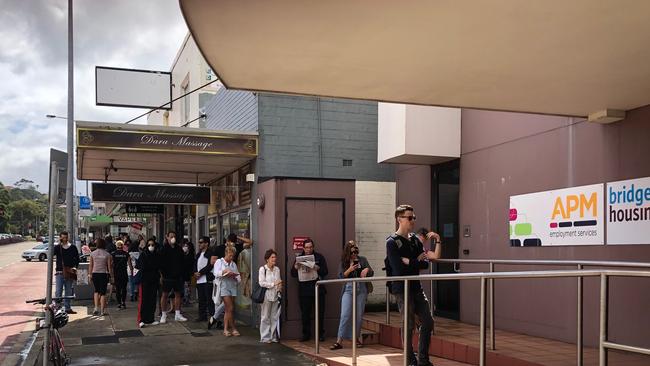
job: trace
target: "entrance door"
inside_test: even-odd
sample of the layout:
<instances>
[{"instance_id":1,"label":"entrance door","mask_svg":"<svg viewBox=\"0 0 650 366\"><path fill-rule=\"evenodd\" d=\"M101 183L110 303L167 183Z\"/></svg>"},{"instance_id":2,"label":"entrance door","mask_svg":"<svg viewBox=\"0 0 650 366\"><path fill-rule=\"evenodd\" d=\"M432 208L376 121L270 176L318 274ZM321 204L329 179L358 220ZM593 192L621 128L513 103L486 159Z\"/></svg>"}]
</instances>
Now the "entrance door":
<instances>
[{"instance_id":1,"label":"entrance door","mask_svg":"<svg viewBox=\"0 0 650 366\"><path fill-rule=\"evenodd\" d=\"M285 239L285 267L283 273L287 274L287 282L286 301L284 302L285 318L288 322L295 321L300 322L300 311L298 299L298 280L290 277L291 267L294 263L295 255L293 248L293 237L309 237L315 242L315 251L325 256L329 272L328 279L337 278L337 271L341 253L345 240L344 236L345 230L345 209L343 200L308 199L298 198L300 199L287 198L286 204ZM339 318L340 286L329 285L327 291L325 318ZM334 331L334 326L326 326L326 332Z\"/></svg>"},{"instance_id":2,"label":"entrance door","mask_svg":"<svg viewBox=\"0 0 650 366\"><path fill-rule=\"evenodd\" d=\"M432 221L442 238L442 258L453 259L459 258L459 167L460 159L451 162L437 165L432 167ZM438 281L435 292L436 315L448 318L459 319L459 280L452 281ZM454 273L454 266L450 263L438 263L435 269L435 273Z\"/></svg>"}]
</instances>

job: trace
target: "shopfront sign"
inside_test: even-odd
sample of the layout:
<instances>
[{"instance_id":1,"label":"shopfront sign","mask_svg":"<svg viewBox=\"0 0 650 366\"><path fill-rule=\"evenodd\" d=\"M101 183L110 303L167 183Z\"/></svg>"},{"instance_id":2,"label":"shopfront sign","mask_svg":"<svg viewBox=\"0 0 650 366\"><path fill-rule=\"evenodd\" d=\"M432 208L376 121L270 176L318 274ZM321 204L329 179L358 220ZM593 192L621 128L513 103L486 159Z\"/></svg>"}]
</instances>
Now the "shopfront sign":
<instances>
[{"instance_id":1,"label":"shopfront sign","mask_svg":"<svg viewBox=\"0 0 650 366\"><path fill-rule=\"evenodd\" d=\"M591 185L519 195L510 197L509 224L510 242L512 246L555 246L578 245L603 245L605 237L604 232L603 198L604 184Z\"/></svg>"},{"instance_id":2,"label":"shopfront sign","mask_svg":"<svg viewBox=\"0 0 650 366\"><path fill-rule=\"evenodd\" d=\"M144 185L128 184L106 183L92 183L93 201L98 202L144 203L175 204L210 204L210 189L206 187L183 186L169 185Z\"/></svg>"},{"instance_id":3,"label":"shopfront sign","mask_svg":"<svg viewBox=\"0 0 650 366\"><path fill-rule=\"evenodd\" d=\"M133 214L164 214L164 205L152 204L126 204L125 209L126 213L130 215Z\"/></svg>"},{"instance_id":4,"label":"shopfront sign","mask_svg":"<svg viewBox=\"0 0 650 366\"><path fill-rule=\"evenodd\" d=\"M78 147L82 148L128 150L178 152L200 154L234 155L256 157L258 152L258 142L255 136L231 136L188 134L180 133L118 130L79 128L77 132Z\"/></svg>"},{"instance_id":5,"label":"shopfront sign","mask_svg":"<svg viewBox=\"0 0 650 366\"><path fill-rule=\"evenodd\" d=\"M605 213L607 222L607 244L650 244L650 177L607 183L606 190L606 197L607 205Z\"/></svg>"}]
</instances>

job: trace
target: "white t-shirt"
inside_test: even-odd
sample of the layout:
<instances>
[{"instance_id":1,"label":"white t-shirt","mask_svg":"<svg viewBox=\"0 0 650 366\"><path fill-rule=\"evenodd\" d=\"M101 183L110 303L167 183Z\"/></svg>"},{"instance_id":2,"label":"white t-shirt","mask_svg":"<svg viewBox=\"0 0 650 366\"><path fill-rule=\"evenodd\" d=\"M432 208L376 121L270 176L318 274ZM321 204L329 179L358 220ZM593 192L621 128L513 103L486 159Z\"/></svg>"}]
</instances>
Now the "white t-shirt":
<instances>
[{"instance_id":1,"label":"white t-shirt","mask_svg":"<svg viewBox=\"0 0 650 366\"><path fill-rule=\"evenodd\" d=\"M205 251L200 253L199 257L197 260L197 271L199 271L208 265L209 259L210 258L206 258L204 254L206 253ZM197 280L197 284L206 283L207 283L206 275L201 275Z\"/></svg>"}]
</instances>

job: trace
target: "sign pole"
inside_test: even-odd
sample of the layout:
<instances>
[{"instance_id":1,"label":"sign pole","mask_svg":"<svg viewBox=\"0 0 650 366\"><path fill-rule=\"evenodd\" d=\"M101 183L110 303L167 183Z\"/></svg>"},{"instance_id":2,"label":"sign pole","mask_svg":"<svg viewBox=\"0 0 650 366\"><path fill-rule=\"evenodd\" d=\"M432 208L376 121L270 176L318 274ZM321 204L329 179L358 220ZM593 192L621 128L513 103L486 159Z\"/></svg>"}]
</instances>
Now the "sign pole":
<instances>
[{"instance_id":1,"label":"sign pole","mask_svg":"<svg viewBox=\"0 0 650 366\"><path fill-rule=\"evenodd\" d=\"M47 258L48 262L47 266L46 289L46 306L52 303L52 291L53 269L54 239L54 224L55 208L58 191L59 172L56 160L51 162L49 197L49 223L48 221L49 236L48 253ZM46 311L45 326L46 327L45 338L43 353L43 366L47 366L49 363L49 345L50 341L49 332L49 326L52 320L49 311Z\"/></svg>"}]
</instances>

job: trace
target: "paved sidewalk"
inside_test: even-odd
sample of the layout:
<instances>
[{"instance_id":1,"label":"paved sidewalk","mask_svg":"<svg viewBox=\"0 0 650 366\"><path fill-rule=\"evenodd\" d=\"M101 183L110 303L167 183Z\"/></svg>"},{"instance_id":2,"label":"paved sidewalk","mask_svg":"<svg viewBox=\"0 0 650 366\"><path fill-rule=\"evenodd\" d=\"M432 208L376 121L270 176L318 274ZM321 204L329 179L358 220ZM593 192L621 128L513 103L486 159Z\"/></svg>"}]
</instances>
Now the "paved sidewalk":
<instances>
[{"instance_id":1,"label":"paved sidewalk","mask_svg":"<svg viewBox=\"0 0 650 366\"><path fill-rule=\"evenodd\" d=\"M136 322L136 302L127 302L127 310L119 310L113 306L109 307L109 316L92 316L92 305L72 307L80 313L71 316L71 320L61 332L67 352L72 360L72 365L207 365L212 364L235 365L275 365L292 366L315 365L314 361L294 350L281 344L259 344L259 332L256 328L239 327L242 337L225 337L220 330L207 331L207 323L194 321L197 311L195 306L184 311L189 320L182 323L171 320L166 324L138 329ZM36 344L32 352L37 352Z\"/></svg>"}]
</instances>

